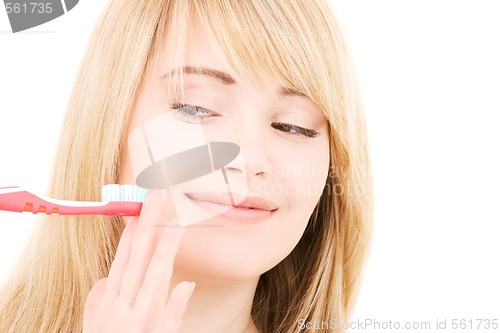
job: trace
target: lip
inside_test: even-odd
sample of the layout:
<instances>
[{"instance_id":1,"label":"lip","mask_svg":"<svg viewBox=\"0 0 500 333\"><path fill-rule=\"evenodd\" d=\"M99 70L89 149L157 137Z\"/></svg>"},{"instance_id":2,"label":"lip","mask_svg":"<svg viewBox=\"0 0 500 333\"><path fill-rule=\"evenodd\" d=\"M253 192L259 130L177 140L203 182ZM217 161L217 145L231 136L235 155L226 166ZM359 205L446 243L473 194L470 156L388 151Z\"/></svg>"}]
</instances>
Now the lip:
<instances>
[{"instance_id":1,"label":"lip","mask_svg":"<svg viewBox=\"0 0 500 333\"><path fill-rule=\"evenodd\" d=\"M198 192L196 193L186 193L186 196L195 203L210 211L214 212L214 216L216 216L233 220L262 220L272 215L279 207L272 201L256 196L242 196L235 193L231 193L227 192L223 193L217 192ZM230 201L230 195L232 196L234 204Z\"/></svg>"}]
</instances>

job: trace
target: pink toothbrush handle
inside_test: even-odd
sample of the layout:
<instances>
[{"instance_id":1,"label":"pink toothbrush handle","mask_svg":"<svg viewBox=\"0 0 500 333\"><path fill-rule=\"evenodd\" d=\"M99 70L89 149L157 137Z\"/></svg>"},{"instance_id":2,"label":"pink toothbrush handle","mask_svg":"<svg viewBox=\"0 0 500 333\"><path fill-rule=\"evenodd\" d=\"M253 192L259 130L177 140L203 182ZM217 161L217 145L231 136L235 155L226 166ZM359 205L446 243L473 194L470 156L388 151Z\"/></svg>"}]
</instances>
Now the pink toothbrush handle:
<instances>
[{"instance_id":1,"label":"pink toothbrush handle","mask_svg":"<svg viewBox=\"0 0 500 333\"><path fill-rule=\"evenodd\" d=\"M34 214L40 213L66 215L96 215L119 216L138 216L142 208L142 202L125 202L121 201L102 203L97 202L93 203L89 202L76 202L59 200L43 199L29 192L16 187L10 187L6 188L0 188L0 210L16 212L31 212Z\"/></svg>"}]
</instances>

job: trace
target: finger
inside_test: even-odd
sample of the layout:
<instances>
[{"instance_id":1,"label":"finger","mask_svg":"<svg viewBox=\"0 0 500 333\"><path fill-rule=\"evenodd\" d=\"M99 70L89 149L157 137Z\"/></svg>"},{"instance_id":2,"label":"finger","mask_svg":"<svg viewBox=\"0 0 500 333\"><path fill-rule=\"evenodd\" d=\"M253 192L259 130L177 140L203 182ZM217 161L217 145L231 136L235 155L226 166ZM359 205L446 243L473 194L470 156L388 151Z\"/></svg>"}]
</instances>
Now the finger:
<instances>
[{"instance_id":1,"label":"finger","mask_svg":"<svg viewBox=\"0 0 500 333\"><path fill-rule=\"evenodd\" d=\"M161 332L166 331L175 331L179 330L181 325L183 316L186 310L188 302L192 295L195 287L195 282L182 282L174 288L172 292L169 300L165 308L164 316L161 320L159 327L161 327Z\"/></svg>"},{"instance_id":2,"label":"finger","mask_svg":"<svg viewBox=\"0 0 500 333\"><path fill-rule=\"evenodd\" d=\"M160 192L156 191L148 194L138 221L138 225L134 237L129 261L124 272L120 293L120 297L128 306L132 307L139 291L157 243L158 235L162 229L157 226L165 223L162 221L167 213L166 208L166 195L165 191Z\"/></svg>"},{"instance_id":3,"label":"finger","mask_svg":"<svg viewBox=\"0 0 500 333\"><path fill-rule=\"evenodd\" d=\"M162 234L152 258L140 290L137 296L134 306L134 314L139 318L151 317L153 313L158 313L158 309L163 309L166 303L175 257L180 245L184 229L179 227L177 220L174 220L163 228ZM156 318L151 318L150 322L152 321L156 323Z\"/></svg>"},{"instance_id":4,"label":"finger","mask_svg":"<svg viewBox=\"0 0 500 333\"><path fill-rule=\"evenodd\" d=\"M137 225L137 218L130 220L130 221L125 228L120 239L118 247L112 264L108 275L108 279L105 298L110 296L115 297L119 294L121 286L122 281L122 277L130 257L131 247L133 238Z\"/></svg>"},{"instance_id":5,"label":"finger","mask_svg":"<svg viewBox=\"0 0 500 333\"><path fill-rule=\"evenodd\" d=\"M90 291L87 297L84 308L84 319L83 317L84 325L84 329L90 326L93 320L95 320L97 312L100 306L104 296L107 286L108 278L103 278L96 282Z\"/></svg>"}]
</instances>

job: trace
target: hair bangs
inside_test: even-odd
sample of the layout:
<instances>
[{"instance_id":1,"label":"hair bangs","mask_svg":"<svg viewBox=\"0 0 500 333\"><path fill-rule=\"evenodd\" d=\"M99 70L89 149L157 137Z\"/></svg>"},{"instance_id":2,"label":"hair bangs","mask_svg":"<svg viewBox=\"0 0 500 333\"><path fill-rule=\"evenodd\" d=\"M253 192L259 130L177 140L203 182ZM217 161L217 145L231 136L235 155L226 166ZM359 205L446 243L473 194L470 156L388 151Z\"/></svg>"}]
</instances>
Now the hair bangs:
<instances>
[{"instance_id":1,"label":"hair bangs","mask_svg":"<svg viewBox=\"0 0 500 333\"><path fill-rule=\"evenodd\" d=\"M210 36L210 41L221 57L225 60L238 76L256 86L272 87L277 81L284 88L296 91L310 98L322 108L326 107L321 101L319 94L320 89L313 89L320 85L317 73L322 73L326 71L321 61L322 55L315 46L319 43L314 39L315 34L307 28L307 24L298 24L297 20L307 20L306 15L300 12L302 8L292 11L288 8L283 7L277 2L220 0L222 1L194 1L195 16L201 26Z\"/></svg>"}]
</instances>

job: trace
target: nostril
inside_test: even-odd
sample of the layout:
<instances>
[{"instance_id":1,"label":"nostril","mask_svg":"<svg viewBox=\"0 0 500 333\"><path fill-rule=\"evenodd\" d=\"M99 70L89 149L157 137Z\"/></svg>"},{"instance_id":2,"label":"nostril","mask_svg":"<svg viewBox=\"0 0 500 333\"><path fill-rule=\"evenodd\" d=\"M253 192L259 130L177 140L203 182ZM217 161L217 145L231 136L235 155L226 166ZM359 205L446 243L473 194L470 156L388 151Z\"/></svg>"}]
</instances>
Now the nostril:
<instances>
[{"instance_id":1,"label":"nostril","mask_svg":"<svg viewBox=\"0 0 500 333\"><path fill-rule=\"evenodd\" d=\"M230 172L243 173L243 172L244 171L239 168L232 166L227 166L224 168L226 172Z\"/></svg>"},{"instance_id":2,"label":"nostril","mask_svg":"<svg viewBox=\"0 0 500 333\"><path fill-rule=\"evenodd\" d=\"M262 176L266 174L271 174L271 167L262 163L253 162L255 163L250 163L248 164L246 169L247 173L251 175L252 176Z\"/></svg>"}]
</instances>

